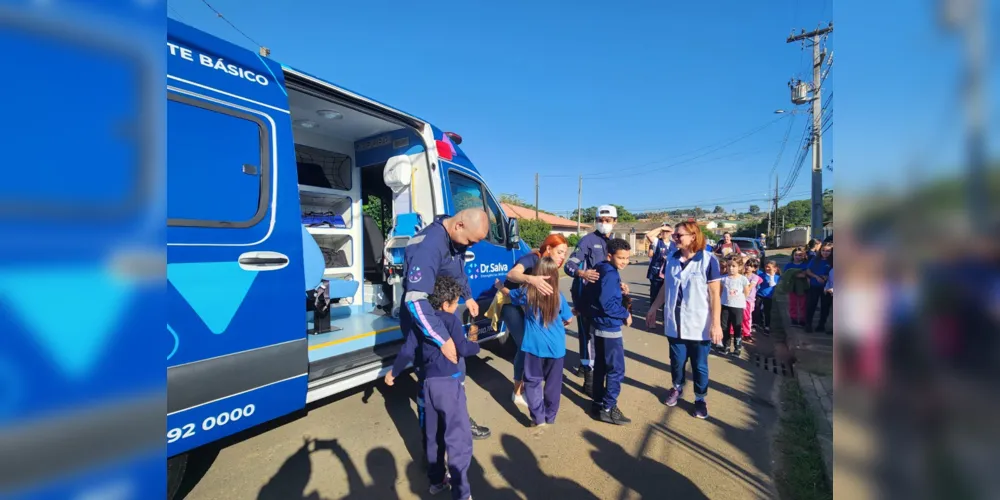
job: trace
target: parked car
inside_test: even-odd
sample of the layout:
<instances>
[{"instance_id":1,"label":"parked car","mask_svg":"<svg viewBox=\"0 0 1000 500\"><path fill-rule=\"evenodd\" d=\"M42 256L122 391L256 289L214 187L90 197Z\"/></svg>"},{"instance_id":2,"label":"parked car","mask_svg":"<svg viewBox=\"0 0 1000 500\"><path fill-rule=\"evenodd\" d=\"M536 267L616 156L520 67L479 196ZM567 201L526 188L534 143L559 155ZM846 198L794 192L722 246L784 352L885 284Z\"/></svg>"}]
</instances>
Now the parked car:
<instances>
[{"instance_id":1,"label":"parked car","mask_svg":"<svg viewBox=\"0 0 1000 500\"><path fill-rule=\"evenodd\" d=\"M744 237L732 237L732 241L736 243L739 247L742 255L749 257L753 257L763 261L766 257L766 251L761 247L756 239Z\"/></svg>"}]
</instances>

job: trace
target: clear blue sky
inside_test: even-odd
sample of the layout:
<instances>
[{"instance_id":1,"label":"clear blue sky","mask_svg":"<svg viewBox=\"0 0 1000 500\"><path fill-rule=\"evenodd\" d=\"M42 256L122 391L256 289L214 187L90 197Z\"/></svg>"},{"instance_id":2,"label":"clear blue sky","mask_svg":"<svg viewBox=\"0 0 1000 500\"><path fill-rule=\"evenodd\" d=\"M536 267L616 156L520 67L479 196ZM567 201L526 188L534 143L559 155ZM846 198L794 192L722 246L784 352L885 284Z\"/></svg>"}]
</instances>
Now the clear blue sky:
<instances>
[{"instance_id":1,"label":"clear blue sky","mask_svg":"<svg viewBox=\"0 0 1000 500\"><path fill-rule=\"evenodd\" d=\"M561 212L576 208L577 175L584 174L583 206L617 202L633 210L700 205L708 210L718 204L743 211L775 183L768 177L790 122L794 119L787 146L776 170L783 184L791 169L809 115L782 118L760 132L712 153L710 147L732 140L775 119L775 108L792 109L787 82L792 75L810 79L810 51L784 41L793 27L812 29L834 16L832 0L770 0L766 2L634 2L626 9L604 1L452 3L208 0L243 31L272 50L273 58L427 119L464 137L463 147L497 193L514 193L529 201L534 197L534 172L541 172L541 208ZM844 136L873 152L881 170L900 163L901 153L885 146L886 137L902 145L935 132L897 124L889 135L866 122L867 106L906 108L917 90L894 91L890 99L876 102L878 87L857 72L869 70L887 77L890 67L905 64L905 44L897 42L889 60L872 57L869 48L885 42L886 37L865 32L856 24L838 28L827 43L838 48L824 97L834 94L833 82L847 53L866 56L865 64L851 68L850 82L850 98L836 97L831 108L848 100L859 127ZM216 17L200 0L169 0L169 16L249 48L254 45ZM870 11L905 26L890 7L846 3L852 19ZM810 173L807 164L787 199L808 198ZM825 135L824 164L835 157L834 127ZM910 73L944 85L944 77L922 68ZM669 165L708 152L705 156L681 165ZM851 46L836 40L849 31ZM833 175L827 170L824 185L833 187ZM853 160L868 160L870 156L854 154ZM838 2L836 20L845 17ZM911 31L929 27L914 23ZM858 168L858 176L874 169Z\"/></svg>"}]
</instances>

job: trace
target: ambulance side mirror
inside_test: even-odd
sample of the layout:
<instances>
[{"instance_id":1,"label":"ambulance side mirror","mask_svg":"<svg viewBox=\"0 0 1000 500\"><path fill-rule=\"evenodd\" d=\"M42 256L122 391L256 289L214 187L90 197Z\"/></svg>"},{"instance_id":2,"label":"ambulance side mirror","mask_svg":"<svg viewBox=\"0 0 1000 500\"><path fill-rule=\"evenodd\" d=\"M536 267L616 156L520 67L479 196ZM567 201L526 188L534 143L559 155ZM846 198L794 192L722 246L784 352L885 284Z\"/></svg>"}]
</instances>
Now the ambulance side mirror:
<instances>
[{"instance_id":1,"label":"ambulance side mirror","mask_svg":"<svg viewBox=\"0 0 1000 500\"><path fill-rule=\"evenodd\" d=\"M506 235L507 233L507 244L508 248L513 248L519 244L521 240L519 233L519 227L518 220L514 218L508 219Z\"/></svg>"}]
</instances>

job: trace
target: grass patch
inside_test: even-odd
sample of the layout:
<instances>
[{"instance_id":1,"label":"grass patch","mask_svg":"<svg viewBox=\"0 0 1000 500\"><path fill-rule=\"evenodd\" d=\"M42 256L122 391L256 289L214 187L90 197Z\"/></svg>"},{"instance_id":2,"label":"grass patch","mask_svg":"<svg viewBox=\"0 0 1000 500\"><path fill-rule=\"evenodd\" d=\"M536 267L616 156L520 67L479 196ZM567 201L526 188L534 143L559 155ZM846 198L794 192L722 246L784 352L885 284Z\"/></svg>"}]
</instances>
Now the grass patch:
<instances>
[{"instance_id":1,"label":"grass patch","mask_svg":"<svg viewBox=\"0 0 1000 500\"><path fill-rule=\"evenodd\" d=\"M779 457L779 467L776 477L778 489L782 498L788 500L820 500L832 499L832 489L825 473L825 468L816 434L816 426L813 414L795 378L785 381L781 389L781 415L780 426L776 440Z\"/></svg>"}]
</instances>

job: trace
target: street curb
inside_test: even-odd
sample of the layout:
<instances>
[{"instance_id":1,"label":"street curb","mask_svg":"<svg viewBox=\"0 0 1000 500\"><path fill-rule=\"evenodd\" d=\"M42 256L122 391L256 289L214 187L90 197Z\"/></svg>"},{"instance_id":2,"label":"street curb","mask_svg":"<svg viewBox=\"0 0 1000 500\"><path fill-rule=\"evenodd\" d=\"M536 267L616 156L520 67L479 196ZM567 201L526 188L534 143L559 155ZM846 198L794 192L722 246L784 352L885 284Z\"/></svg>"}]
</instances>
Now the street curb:
<instances>
[{"instance_id":1,"label":"street curb","mask_svg":"<svg viewBox=\"0 0 1000 500\"><path fill-rule=\"evenodd\" d=\"M822 456L826 469L827 478L832 485L833 475L833 435L832 420L828 419L828 415L832 415L832 398L825 395L820 377L806 371L798 370L796 376L799 385L812 411L815 425L817 430L816 437L820 447Z\"/></svg>"}]
</instances>

